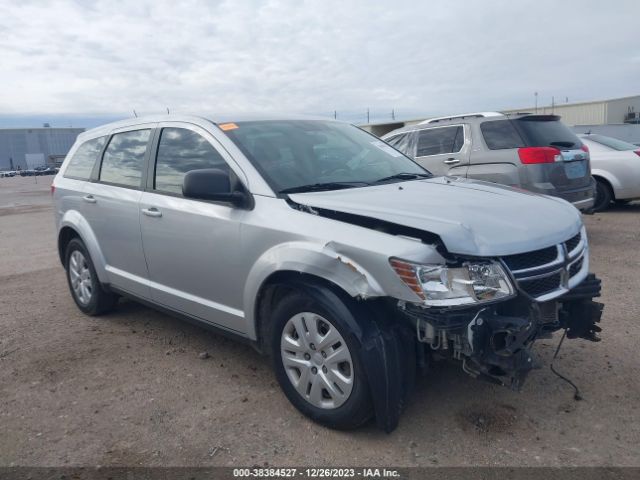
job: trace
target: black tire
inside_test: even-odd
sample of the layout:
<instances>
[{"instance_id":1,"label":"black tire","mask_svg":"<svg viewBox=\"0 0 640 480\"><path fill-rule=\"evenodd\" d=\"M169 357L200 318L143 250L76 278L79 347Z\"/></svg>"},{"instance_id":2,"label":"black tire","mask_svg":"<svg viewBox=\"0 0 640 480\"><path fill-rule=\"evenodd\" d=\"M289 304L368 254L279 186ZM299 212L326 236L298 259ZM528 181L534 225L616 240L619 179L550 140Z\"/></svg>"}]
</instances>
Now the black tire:
<instances>
[{"instance_id":1,"label":"black tire","mask_svg":"<svg viewBox=\"0 0 640 480\"><path fill-rule=\"evenodd\" d=\"M312 290L307 292L293 291L279 301L272 313L270 329L271 333L270 344L270 352L276 377L282 389L289 400L299 411L314 421L327 427L335 429L346 430L358 428L370 420L373 416L373 406L370 392L360 354L360 345L351 333L347 323L341 316L350 309L339 298L337 302L331 302L319 295L315 295ZM353 384L351 392L347 400L336 408L329 409L317 407L305 399L296 389L286 373L281 354L281 336L288 321L293 317L301 312L311 312L321 316L332 324L344 339L352 359L353 369Z\"/></svg>"},{"instance_id":2,"label":"black tire","mask_svg":"<svg viewBox=\"0 0 640 480\"><path fill-rule=\"evenodd\" d=\"M109 312L114 308L118 300L118 296L104 289L100 283L90 256L83 242L78 238L73 238L67 246L65 254L65 267L68 284L72 296L76 304L81 311L88 315L95 316ZM82 302L78 297L72 285L71 272L70 264L72 254L76 251L80 252L84 258L90 274L91 292L91 296L88 302Z\"/></svg>"},{"instance_id":3,"label":"black tire","mask_svg":"<svg viewBox=\"0 0 640 480\"><path fill-rule=\"evenodd\" d=\"M597 179L596 184L596 198L594 204L593 210L597 212L601 212L608 209L614 197L611 188L608 183L603 180Z\"/></svg>"}]
</instances>

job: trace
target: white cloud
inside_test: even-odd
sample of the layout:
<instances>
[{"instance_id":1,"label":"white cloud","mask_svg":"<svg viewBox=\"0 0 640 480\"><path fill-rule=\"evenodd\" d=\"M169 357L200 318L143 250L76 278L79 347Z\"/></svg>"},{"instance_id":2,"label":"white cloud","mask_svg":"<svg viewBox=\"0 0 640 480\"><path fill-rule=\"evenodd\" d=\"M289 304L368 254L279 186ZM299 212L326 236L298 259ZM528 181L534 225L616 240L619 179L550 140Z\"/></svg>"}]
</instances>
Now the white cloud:
<instances>
[{"instance_id":1,"label":"white cloud","mask_svg":"<svg viewBox=\"0 0 640 480\"><path fill-rule=\"evenodd\" d=\"M133 109L146 113L161 111L218 112L276 110L308 113L376 111L444 113L531 105L534 91L540 92L541 103L567 96L572 101L638 93L637 20L640 16L640 5L636 0L607 2L591 1L437 1L421 2L398 0L393 2L272 0L264 1L114 1L76 2L59 0L47 2L0 0L0 111L4 114L126 114Z\"/></svg>"}]
</instances>

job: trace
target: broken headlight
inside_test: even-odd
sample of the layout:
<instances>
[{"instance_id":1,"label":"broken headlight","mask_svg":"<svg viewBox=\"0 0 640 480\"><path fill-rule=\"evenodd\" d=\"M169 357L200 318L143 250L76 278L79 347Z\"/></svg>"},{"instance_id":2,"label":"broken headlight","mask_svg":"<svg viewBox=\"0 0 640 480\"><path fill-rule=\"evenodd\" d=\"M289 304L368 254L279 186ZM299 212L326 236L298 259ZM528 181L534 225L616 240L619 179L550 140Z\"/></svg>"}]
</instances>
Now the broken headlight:
<instances>
[{"instance_id":1,"label":"broken headlight","mask_svg":"<svg viewBox=\"0 0 640 480\"><path fill-rule=\"evenodd\" d=\"M460 267L449 267L441 265L426 265L409 262L391 257L390 263L403 282L429 306L456 306L496 300L512 296L514 289L506 273L500 264L492 261L480 262L466 262Z\"/></svg>"}]
</instances>

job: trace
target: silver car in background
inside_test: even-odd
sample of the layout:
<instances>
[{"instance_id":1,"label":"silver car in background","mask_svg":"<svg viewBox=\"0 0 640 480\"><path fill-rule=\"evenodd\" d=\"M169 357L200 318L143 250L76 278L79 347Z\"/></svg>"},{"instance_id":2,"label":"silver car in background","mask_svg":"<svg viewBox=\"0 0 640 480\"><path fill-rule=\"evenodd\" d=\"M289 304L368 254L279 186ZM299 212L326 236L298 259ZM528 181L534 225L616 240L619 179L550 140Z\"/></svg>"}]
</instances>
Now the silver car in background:
<instances>
[{"instance_id":1,"label":"silver car in background","mask_svg":"<svg viewBox=\"0 0 640 480\"><path fill-rule=\"evenodd\" d=\"M416 371L437 358L458 362L467 374L518 389L536 363L532 349L535 340L563 328L568 337L596 340L602 305L591 300L600 293L600 282L589 270L589 244L579 211L564 201L463 178L435 177L409 158L377 138L349 124L327 120L285 117L208 120L203 117L165 116L125 120L80 134L52 185L60 259L65 268L72 297L80 310L92 316L107 313L125 296L247 342L270 357L278 380L290 403L312 419L331 428L356 428L373 417L386 432L394 429L411 390Z\"/></svg>"},{"instance_id":2,"label":"silver car in background","mask_svg":"<svg viewBox=\"0 0 640 480\"><path fill-rule=\"evenodd\" d=\"M594 182L590 175L589 151L572 131L561 122L559 116L524 114L507 115L496 112L483 112L431 119L390 132L381 138L411 157L434 174L459 176L499 183L565 199L582 211L590 211L594 202Z\"/></svg>"},{"instance_id":3,"label":"silver car in background","mask_svg":"<svg viewBox=\"0 0 640 480\"><path fill-rule=\"evenodd\" d=\"M613 203L624 204L636 199L640 199L640 148L633 144L610 137L598 134L579 134L578 136L590 151L592 170L592 175L597 183L594 211L604 211Z\"/></svg>"}]
</instances>

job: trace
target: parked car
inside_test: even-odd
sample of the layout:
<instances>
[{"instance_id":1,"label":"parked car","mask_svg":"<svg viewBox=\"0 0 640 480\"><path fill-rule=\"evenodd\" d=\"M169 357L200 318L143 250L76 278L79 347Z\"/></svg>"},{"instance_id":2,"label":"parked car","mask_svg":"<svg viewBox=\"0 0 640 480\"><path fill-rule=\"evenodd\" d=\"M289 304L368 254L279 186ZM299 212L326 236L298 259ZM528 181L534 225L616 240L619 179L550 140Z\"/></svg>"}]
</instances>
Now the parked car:
<instances>
[{"instance_id":1,"label":"parked car","mask_svg":"<svg viewBox=\"0 0 640 480\"><path fill-rule=\"evenodd\" d=\"M457 361L470 375L518 389L536 363L532 347L536 339L566 327L569 337L596 340L602 305L591 300L600 293L600 282L589 270L587 235L579 212L563 200L520 192L507 187L460 178L435 177L394 148L354 126L335 121L280 117L235 119L216 123L199 117L161 116L120 121L80 134L53 183L59 254L66 271L71 294L80 311L96 316L113 309L121 294L182 318L202 324L249 343L270 357L278 382L293 405L315 421L333 428L356 428L374 416L380 428L393 431L413 383L416 368L437 357Z\"/></svg>"},{"instance_id":2,"label":"parked car","mask_svg":"<svg viewBox=\"0 0 640 480\"><path fill-rule=\"evenodd\" d=\"M560 197L572 203L580 210L587 211L593 207L595 183L590 176L589 152L572 131L561 122L559 116L523 114L507 115L496 112L483 112L431 119L390 132L381 138L412 158L435 174L473 178L521 188L534 192Z\"/></svg>"},{"instance_id":3,"label":"parked car","mask_svg":"<svg viewBox=\"0 0 640 480\"><path fill-rule=\"evenodd\" d=\"M636 145L603 135L595 134L582 134L578 136L589 147L591 160L592 174L597 183L594 210L603 211L607 209L612 202L621 203L626 203L632 200L640 199L640 150Z\"/></svg>"},{"instance_id":4,"label":"parked car","mask_svg":"<svg viewBox=\"0 0 640 480\"><path fill-rule=\"evenodd\" d=\"M14 177L16 173L15 171L0 171L0 178L3 178Z\"/></svg>"}]
</instances>

